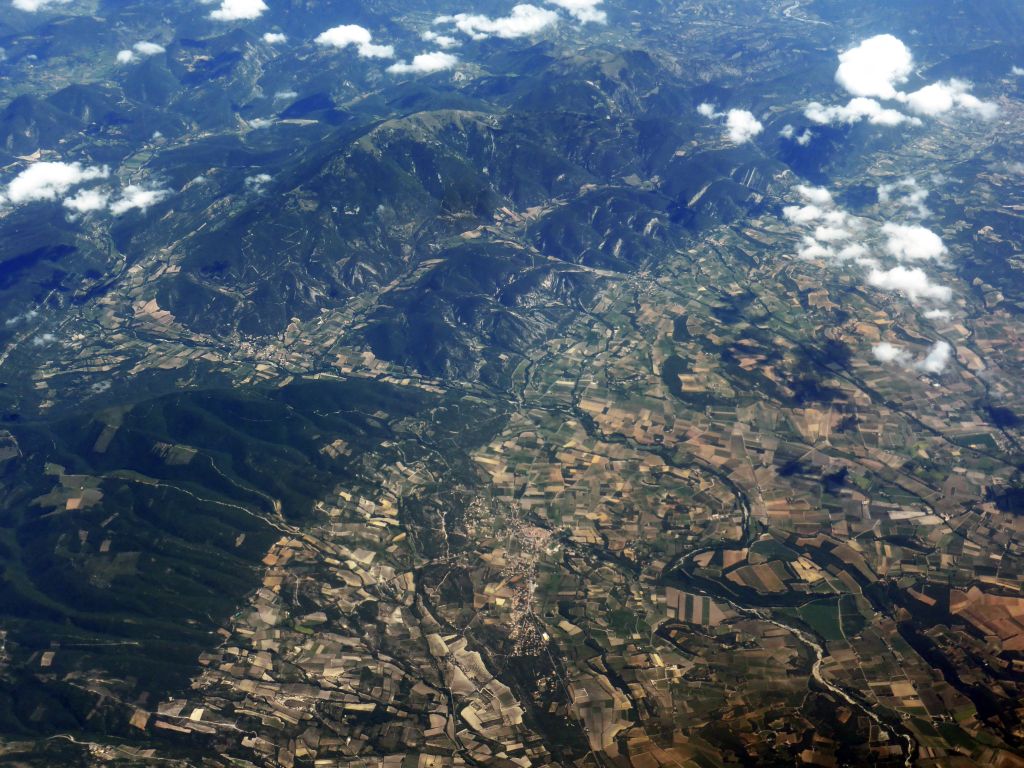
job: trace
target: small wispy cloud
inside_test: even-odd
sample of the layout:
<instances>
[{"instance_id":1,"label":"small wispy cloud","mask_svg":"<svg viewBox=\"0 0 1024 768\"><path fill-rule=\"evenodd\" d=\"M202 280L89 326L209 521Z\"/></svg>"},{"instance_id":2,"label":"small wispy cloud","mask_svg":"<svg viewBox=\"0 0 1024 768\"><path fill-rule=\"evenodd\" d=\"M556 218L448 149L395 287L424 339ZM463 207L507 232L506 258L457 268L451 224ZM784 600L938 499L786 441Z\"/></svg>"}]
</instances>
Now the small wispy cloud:
<instances>
[{"instance_id":1,"label":"small wispy cloud","mask_svg":"<svg viewBox=\"0 0 1024 768\"><path fill-rule=\"evenodd\" d=\"M115 216L120 216L132 210L137 210L144 212L149 208L167 198L170 194L169 190L158 188L147 188L140 185L128 185L121 190L120 196L109 205L110 212Z\"/></svg>"},{"instance_id":2,"label":"small wispy cloud","mask_svg":"<svg viewBox=\"0 0 1024 768\"><path fill-rule=\"evenodd\" d=\"M441 48L451 48L457 46L459 43L458 39L454 37L437 33L431 30L426 30L421 35L421 39L427 42L433 43Z\"/></svg>"},{"instance_id":3,"label":"small wispy cloud","mask_svg":"<svg viewBox=\"0 0 1024 768\"><path fill-rule=\"evenodd\" d=\"M250 176L245 178L244 183L247 190L256 194L261 194L264 192L266 185L272 181L272 175L265 173L262 173Z\"/></svg>"}]
</instances>

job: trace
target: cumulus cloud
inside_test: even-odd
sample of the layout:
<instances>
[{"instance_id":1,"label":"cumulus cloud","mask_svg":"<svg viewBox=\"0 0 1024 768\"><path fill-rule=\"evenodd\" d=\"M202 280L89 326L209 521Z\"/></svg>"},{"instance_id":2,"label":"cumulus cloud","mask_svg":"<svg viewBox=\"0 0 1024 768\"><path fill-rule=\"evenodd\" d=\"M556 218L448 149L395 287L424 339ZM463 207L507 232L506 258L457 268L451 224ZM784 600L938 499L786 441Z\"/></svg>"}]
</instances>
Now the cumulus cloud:
<instances>
[{"instance_id":1,"label":"cumulus cloud","mask_svg":"<svg viewBox=\"0 0 1024 768\"><path fill-rule=\"evenodd\" d=\"M1011 74L1015 76L1024 76L1024 68L1015 65L1011 69Z\"/></svg>"},{"instance_id":2,"label":"cumulus cloud","mask_svg":"<svg viewBox=\"0 0 1024 768\"><path fill-rule=\"evenodd\" d=\"M426 30L421 35L422 40L433 43L441 48L450 48L458 45L459 41L454 37L437 33L431 30Z\"/></svg>"},{"instance_id":3,"label":"cumulus cloud","mask_svg":"<svg viewBox=\"0 0 1024 768\"><path fill-rule=\"evenodd\" d=\"M272 45L281 44L287 42L287 35L279 32L267 32L263 34L262 39L265 43Z\"/></svg>"},{"instance_id":4,"label":"cumulus cloud","mask_svg":"<svg viewBox=\"0 0 1024 768\"><path fill-rule=\"evenodd\" d=\"M248 121L248 127L255 130L260 129L267 128L273 125L274 121L269 118L254 118Z\"/></svg>"},{"instance_id":5,"label":"cumulus cloud","mask_svg":"<svg viewBox=\"0 0 1024 768\"><path fill-rule=\"evenodd\" d=\"M246 189L260 195L264 190L266 185L272 180L272 175L265 173L261 173L252 176L246 177L244 181Z\"/></svg>"},{"instance_id":6,"label":"cumulus cloud","mask_svg":"<svg viewBox=\"0 0 1024 768\"><path fill-rule=\"evenodd\" d=\"M883 341L873 346L871 351L876 360L885 364L895 364L927 373L936 374L942 373L947 366L952 356L952 347L945 341L935 342L924 357L915 362L912 354L899 346Z\"/></svg>"},{"instance_id":7,"label":"cumulus cloud","mask_svg":"<svg viewBox=\"0 0 1024 768\"><path fill-rule=\"evenodd\" d=\"M951 314L948 310L936 308L925 311L923 316L928 319L941 320L946 320L950 318Z\"/></svg>"},{"instance_id":8,"label":"cumulus cloud","mask_svg":"<svg viewBox=\"0 0 1024 768\"><path fill-rule=\"evenodd\" d=\"M795 254L797 258L836 264L856 264L867 271L866 283L884 291L903 293L912 303L942 304L952 299L952 288L933 282L924 269L902 266L907 262L935 261L947 255L948 251L939 235L918 224L879 223L871 219L855 216L838 206L829 190L821 187L799 184L792 189L800 197L800 204L783 206L782 217L803 231ZM882 187L879 201L889 201L893 190L909 190L917 202L923 191L912 178ZM890 264L895 261L896 265L889 269L873 253L886 256Z\"/></svg>"},{"instance_id":9,"label":"cumulus cloud","mask_svg":"<svg viewBox=\"0 0 1024 768\"><path fill-rule=\"evenodd\" d=\"M558 14L553 11L528 4L515 5L508 17L493 18L482 15L463 13L436 17L434 24L452 24L460 31L475 40L483 40L493 36L508 39L530 36L538 33L558 22Z\"/></svg>"},{"instance_id":10,"label":"cumulus cloud","mask_svg":"<svg viewBox=\"0 0 1024 768\"><path fill-rule=\"evenodd\" d=\"M839 54L839 65L835 74L835 81L853 97L846 105L826 106L814 101L804 110L808 119L821 124L834 123L854 124L863 121L882 126L894 126L902 124L921 125L921 119L881 104L879 100L900 102L915 115L934 117L957 109L988 120L997 115L998 107L994 103L983 101L970 92L971 83L955 78L930 84L908 94L897 88L907 82L914 69L913 56L905 44L893 35L884 34L872 37Z\"/></svg>"},{"instance_id":11,"label":"cumulus cloud","mask_svg":"<svg viewBox=\"0 0 1024 768\"><path fill-rule=\"evenodd\" d=\"M956 78L943 82L936 82L911 93L898 95L899 100L904 101L912 112L922 115L933 116L944 114L956 108L966 110L984 119L992 119L998 112L997 104L982 101L969 92L970 83Z\"/></svg>"},{"instance_id":12,"label":"cumulus cloud","mask_svg":"<svg viewBox=\"0 0 1024 768\"><path fill-rule=\"evenodd\" d=\"M18 204L42 200L54 200L68 192L71 188L84 182L109 176L109 168L95 166L83 167L80 163L50 162L37 162L20 172L8 185L4 196L9 203Z\"/></svg>"},{"instance_id":13,"label":"cumulus cloud","mask_svg":"<svg viewBox=\"0 0 1024 768\"><path fill-rule=\"evenodd\" d=\"M263 0L222 0L221 6L210 14L211 19L222 21L253 20L262 15L269 8Z\"/></svg>"},{"instance_id":14,"label":"cumulus cloud","mask_svg":"<svg viewBox=\"0 0 1024 768\"><path fill-rule=\"evenodd\" d=\"M820 207L813 205L806 205L802 206L792 205L783 208L783 214L786 219L797 224L806 224L817 221L823 217L825 213Z\"/></svg>"},{"instance_id":15,"label":"cumulus cloud","mask_svg":"<svg viewBox=\"0 0 1024 768\"><path fill-rule=\"evenodd\" d=\"M925 204L929 191L921 186L915 178L910 177L888 184L882 184L877 189L879 204L884 207L908 211L922 218L930 215L930 211Z\"/></svg>"},{"instance_id":16,"label":"cumulus cloud","mask_svg":"<svg viewBox=\"0 0 1024 768\"><path fill-rule=\"evenodd\" d=\"M866 39L856 46L839 54L839 66L835 74L835 81L853 96L893 99L897 96L896 86L905 83L913 69L913 58L911 52L901 40L890 34L883 34Z\"/></svg>"},{"instance_id":17,"label":"cumulus cloud","mask_svg":"<svg viewBox=\"0 0 1024 768\"><path fill-rule=\"evenodd\" d=\"M781 129L779 133L783 138L794 141L800 146L807 146L813 138L813 134L810 129L806 128L798 135L795 128L792 124L787 124Z\"/></svg>"},{"instance_id":18,"label":"cumulus cloud","mask_svg":"<svg viewBox=\"0 0 1024 768\"><path fill-rule=\"evenodd\" d=\"M741 144L750 141L763 131L763 126L749 110L731 109L727 112L717 112L715 106L710 103L701 103L697 108L698 113L709 119L720 119L724 118L727 137L736 144Z\"/></svg>"},{"instance_id":19,"label":"cumulus cloud","mask_svg":"<svg viewBox=\"0 0 1024 768\"><path fill-rule=\"evenodd\" d=\"M948 287L934 283L922 269L897 266L887 270L876 268L872 269L868 276L868 283L873 286L882 290L902 293L911 301L915 303L921 300L929 300L941 303L949 301L952 296L952 290Z\"/></svg>"},{"instance_id":20,"label":"cumulus cloud","mask_svg":"<svg viewBox=\"0 0 1024 768\"><path fill-rule=\"evenodd\" d=\"M274 98L277 100L291 100L297 98L299 94L293 90L288 90L286 91L279 91L275 93Z\"/></svg>"},{"instance_id":21,"label":"cumulus cloud","mask_svg":"<svg viewBox=\"0 0 1024 768\"><path fill-rule=\"evenodd\" d=\"M162 201L171 194L168 190L157 188L147 188L137 185L128 185L120 192L120 197L109 205L110 212L115 216L120 216L131 210L139 210L143 213L150 207Z\"/></svg>"},{"instance_id":22,"label":"cumulus cloud","mask_svg":"<svg viewBox=\"0 0 1024 768\"><path fill-rule=\"evenodd\" d=\"M727 133L731 141L738 144L750 141L764 130L762 123L756 119L752 113L746 110L732 109L727 114L726 123Z\"/></svg>"},{"instance_id":23,"label":"cumulus cloud","mask_svg":"<svg viewBox=\"0 0 1024 768\"><path fill-rule=\"evenodd\" d=\"M315 42L321 46L335 48L341 50L351 46L355 47L359 56L363 58L392 58L394 54L394 46L373 44L371 32L365 28L358 25L339 25L323 32L315 38Z\"/></svg>"},{"instance_id":24,"label":"cumulus cloud","mask_svg":"<svg viewBox=\"0 0 1024 768\"><path fill-rule=\"evenodd\" d=\"M833 197L830 191L823 187L815 187L803 184L799 184L794 187L798 194L810 203L820 206L831 206L833 203Z\"/></svg>"},{"instance_id":25,"label":"cumulus cloud","mask_svg":"<svg viewBox=\"0 0 1024 768\"><path fill-rule=\"evenodd\" d=\"M546 0L548 4L559 7L568 12L572 16L582 23L600 23L602 24L607 22L607 15L605 11L599 9L597 6L601 5L602 0Z\"/></svg>"},{"instance_id":26,"label":"cumulus cloud","mask_svg":"<svg viewBox=\"0 0 1024 768\"><path fill-rule=\"evenodd\" d=\"M162 45L147 41L141 41L134 44L133 50L141 55L148 56L164 53L166 50Z\"/></svg>"},{"instance_id":27,"label":"cumulus cloud","mask_svg":"<svg viewBox=\"0 0 1024 768\"><path fill-rule=\"evenodd\" d=\"M887 363L892 363L907 364L912 358L910 353L898 346L887 342L880 342L872 347L872 354L878 362Z\"/></svg>"},{"instance_id":28,"label":"cumulus cloud","mask_svg":"<svg viewBox=\"0 0 1024 768\"><path fill-rule=\"evenodd\" d=\"M786 219L796 224L805 225L820 221L833 225L840 225L846 222L847 216L844 212L832 210L834 203L831 193L825 188L799 184L793 188L806 203L802 205L792 205L784 207L783 214Z\"/></svg>"},{"instance_id":29,"label":"cumulus cloud","mask_svg":"<svg viewBox=\"0 0 1024 768\"><path fill-rule=\"evenodd\" d=\"M805 109L805 116L813 122L820 124L841 123L854 124L865 120L874 125L893 126L905 123L920 125L921 119L907 115L895 109L884 107L875 99L856 96L845 105L825 106L818 102L811 102Z\"/></svg>"},{"instance_id":30,"label":"cumulus cloud","mask_svg":"<svg viewBox=\"0 0 1024 768\"><path fill-rule=\"evenodd\" d=\"M926 357L915 365L917 369L927 373L938 374L944 371L951 359L952 355L952 349L951 345L944 341L938 341L931 348Z\"/></svg>"},{"instance_id":31,"label":"cumulus cloud","mask_svg":"<svg viewBox=\"0 0 1024 768\"><path fill-rule=\"evenodd\" d=\"M117 62L124 64L132 62L138 57L146 57L163 53L167 50L164 47L156 43L145 41L141 41L134 44L132 49L126 49L119 51L116 57Z\"/></svg>"},{"instance_id":32,"label":"cumulus cloud","mask_svg":"<svg viewBox=\"0 0 1024 768\"><path fill-rule=\"evenodd\" d=\"M937 260L944 256L947 252L946 246L938 235L924 227L919 225L906 225L891 223L887 223L882 226L882 231L888 238L885 248L888 253L899 261Z\"/></svg>"},{"instance_id":33,"label":"cumulus cloud","mask_svg":"<svg viewBox=\"0 0 1024 768\"><path fill-rule=\"evenodd\" d=\"M69 0L12 0L13 7L19 10L30 12L35 12L46 8L53 5L62 5L71 1Z\"/></svg>"},{"instance_id":34,"label":"cumulus cloud","mask_svg":"<svg viewBox=\"0 0 1024 768\"><path fill-rule=\"evenodd\" d=\"M426 74L453 69L458 63L458 58L451 54L440 51L416 55L411 62L397 62L388 67L387 71L393 74Z\"/></svg>"},{"instance_id":35,"label":"cumulus cloud","mask_svg":"<svg viewBox=\"0 0 1024 768\"><path fill-rule=\"evenodd\" d=\"M76 194L63 200L63 205L73 213L79 215L91 212L102 210L106 208L110 195L107 191L100 189L88 189L81 190Z\"/></svg>"}]
</instances>

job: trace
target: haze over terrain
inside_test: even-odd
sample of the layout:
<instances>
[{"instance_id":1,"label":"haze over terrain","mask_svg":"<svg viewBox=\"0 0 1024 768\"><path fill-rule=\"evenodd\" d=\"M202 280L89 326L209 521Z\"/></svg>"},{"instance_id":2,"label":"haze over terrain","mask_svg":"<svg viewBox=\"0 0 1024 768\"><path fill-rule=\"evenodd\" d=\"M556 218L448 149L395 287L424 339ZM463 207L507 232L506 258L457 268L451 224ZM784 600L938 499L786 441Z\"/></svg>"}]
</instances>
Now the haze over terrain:
<instances>
[{"instance_id":1,"label":"haze over terrain","mask_svg":"<svg viewBox=\"0 0 1024 768\"><path fill-rule=\"evenodd\" d=\"M724 0L168 0L0 0L0 766L170 765L388 768L791 765L1024 766L1024 7L1016 0Z\"/></svg>"}]
</instances>

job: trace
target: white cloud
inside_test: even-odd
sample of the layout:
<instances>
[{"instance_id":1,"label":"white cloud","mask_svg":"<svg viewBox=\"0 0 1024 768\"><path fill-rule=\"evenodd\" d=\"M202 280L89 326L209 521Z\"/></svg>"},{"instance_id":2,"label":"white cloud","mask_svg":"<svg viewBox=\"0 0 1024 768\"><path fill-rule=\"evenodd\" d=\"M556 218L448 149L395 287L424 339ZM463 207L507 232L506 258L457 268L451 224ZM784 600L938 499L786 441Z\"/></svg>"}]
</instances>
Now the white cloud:
<instances>
[{"instance_id":1,"label":"white cloud","mask_svg":"<svg viewBox=\"0 0 1024 768\"><path fill-rule=\"evenodd\" d=\"M898 95L899 100L904 101L913 113L929 116L937 116L958 108L969 111L984 119L992 119L998 112L998 107L994 103L982 101L969 92L970 83L956 78L944 82L940 81L924 87L912 93Z\"/></svg>"},{"instance_id":2,"label":"white cloud","mask_svg":"<svg viewBox=\"0 0 1024 768\"><path fill-rule=\"evenodd\" d=\"M579 21L585 23L600 23L602 24L607 22L607 16L606 12L597 8L602 2L602 0L545 0L549 4L562 8Z\"/></svg>"},{"instance_id":3,"label":"white cloud","mask_svg":"<svg viewBox=\"0 0 1024 768\"><path fill-rule=\"evenodd\" d=\"M121 196L110 204L109 209L114 216L119 216L131 210L139 210L144 212L150 207L165 199L171 193L167 190L155 188L149 189L136 185L128 185L121 192Z\"/></svg>"},{"instance_id":4,"label":"white cloud","mask_svg":"<svg viewBox=\"0 0 1024 768\"><path fill-rule=\"evenodd\" d=\"M950 318L951 314L948 310L935 308L937 309L930 309L924 313L924 317L928 319L946 320Z\"/></svg>"},{"instance_id":5,"label":"white cloud","mask_svg":"<svg viewBox=\"0 0 1024 768\"><path fill-rule=\"evenodd\" d=\"M248 127L253 130L267 128L273 125L274 121L268 118L254 118L248 121Z\"/></svg>"},{"instance_id":6,"label":"white cloud","mask_svg":"<svg viewBox=\"0 0 1024 768\"><path fill-rule=\"evenodd\" d=\"M261 173L252 176L246 177L244 181L245 187L249 190L257 194L261 194L264 190L265 186L272 180L272 175L265 173Z\"/></svg>"},{"instance_id":7,"label":"white cloud","mask_svg":"<svg viewBox=\"0 0 1024 768\"><path fill-rule=\"evenodd\" d=\"M141 55L148 56L154 55L166 52L166 49L161 45L147 41L141 41L134 44L133 49Z\"/></svg>"},{"instance_id":8,"label":"white cloud","mask_svg":"<svg viewBox=\"0 0 1024 768\"><path fill-rule=\"evenodd\" d=\"M732 109L727 113L726 122L727 134L731 141L738 144L750 141L764 130L762 123L756 119L752 113L746 110Z\"/></svg>"},{"instance_id":9,"label":"white cloud","mask_svg":"<svg viewBox=\"0 0 1024 768\"><path fill-rule=\"evenodd\" d=\"M952 349L951 345L944 341L938 341L931 348L926 357L915 365L916 369L929 373L938 374L943 372L947 366L952 356Z\"/></svg>"},{"instance_id":10,"label":"white cloud","mask_svg":"<svg viewBox=\"0 0 1024 768\"><path fill-rule=\"evenodd\" d=\"M841 123L852 124L865 120L874 125L893 126L905 123L920 126L921 122L919 118L906 115L898 110L884 107L875 99L860 97L852 98L845 106L825 106L818 102L811 102L805 109L805 116L810 120L819 124Z\"/></svg>"},{"instance_id":11,"label":"white cloud","mask_svg":"<svg viewBox=\"0 0 1024 768\"><path fill-rule=\"evenodd\" d=\"M900 347L888 342L880 342L872 347L872 354L879 362L886 363L890 363L895 362L901 364L907 364L911 359L910 353Z\"/></svg>"},{"instance_id":12,"label":"white cloud","mask_svg":"<svg viewBox=\"0 0 1024 768\"><path fill-rule=\"evenodd\" d=\"M820 207L813 205L798 206L797 205L783 207L783 214L786 219L797 224L806 224L822 219L825 213Z\"/></svg>"},{"instance_id":13,"label":"white cloud","mask_svg":"<svg viewBox=\"0 0 1024 768\"><path fill-rule=\"evenodd\" d=\"M39 314L37 310L33 309L5 320L4 324L9 327L24 322L29 322L35 319Z\"/></svg>"},{"instance_id":14,"label":"white cloud","mask_svg":"<svg viewBox=\"0 0 1024 768\"><path fill-rule=\"evenodd\" d=\"M35 12L46 8L52 5L62 5L71 1L69 0L12 0L13 7L19 10L30 12Z\"/></svg>"},{"instance_id":15,"label":"white cloud","mask_svg":"<svg viewBox=\"0 0 1024 768\"><path fill-rule=\"evenodd\" d=\"M920 300L931 300L942 303L948 301L952 296L952 290L948 287L933 283L925 272L919 268L907 268L900 265L887 270L872 269L868 276L868 283L873 286L886 291L901 292L915 303Z\"/></svg>"},{"instance_id":16,"label":"white cloud","mask_svg":"<svg viewBox=\"0 0 1024 768\"><path fill-rule=\"evenodd\" d=\"M356 48L359 56L363 58L390 58L394 56L394 48L390 45L380 45L372 43L372 35L370 31L358 25L340 25L324 31L315 39L316 43L322 46L336 48L340 50L352 46Z\"/></svg>"},{"instance_id":17,"label":"white cloud","mask_svg":"<svg viewBox=\"0 0 1024 768\"><path fill-rule=\"evenodd\" d=\"M794 139L799 146L808 146L815 135L813 133L810 129L805 128L803 132Z\"/></svg>"},{"instance_id":18,"label":"white cloud","mask_svg":"<svg viewBox=\"0 0 1024 768\"><path fill-rule=\"evenodd\" d=\"M814 187L802 184L797 184L795 189L799 195L812 204L823 207L828 207L833 205L833 198L831 192L827 189L823 187Z\"/></svg>"},{"instance_id":19,"label":"white cloud","mask_svg":"<svg viewBox=\"0 0 1024 768\"><path fill-rule=\"evenodd\" d=\"M1024 76L1024 68L1015 65L1011 69L1011 74L1015 76Z\"/></svg>"},{"instance_id":20,"label":"white cloud","mask_svg":"<svg viewBox=\"0 0 1024 768\"><path fill-rule=\"evenodd\" d=\"M63 199L63 205L75 214L82 214L97 211L106 208L110 196L107 191L100 189L86 189L79 191L76 195Z\"/></svg>"},{"instance_id":21,"label":"white cloud","mask_svg":"<svg viewBox=\"0 0 1024 768\"><path fill-rule=\"evenodd\" d=\"M929 216L931 212L924 203L930 192L921 186L915 178L910 177L888 184L882 184L877 189L879 204L884 206L910 209L913 213L922 218Z\"/></svg>"},{"instance_id":22,"label":"white cloud","mask_svg":"<svg viewBox=\"0 0 1024 768\"><path fill-rule=\"evenodd\" d=\"M266 44L274 45L284 43L287 41L287 35L279 32L267 32L263 34L262 39Z\"/></svg>"},{"instance_id":23,"label":"white cloud","mask_svg":"<svg viewBox=\"0 0 1024 768\"><path fill-rule=\"evenodd\" d=\"M798 251L797 256L802 259L808 260L819 259L833 259L836 255L835 251L831 248L824 246L812 237L805 236L803 245Z\"/></svg>"},{"instance_id":24,"label":"white cloud","mask_svg":"<svg viewBox=\"0 0 1024 768\"><path fill-rule=\"evenodd\" d=\"M452 24L460 31L475 40L483 40L492 36L507 39L519 38L536 34L558 22L558 14L553 11L528 4L515 5L508 17L493 18L482 15L462 13L448 16L439 16L434 20L434 24Z\"/></svg>"},{"instance_id":25,"label":"white cloud","mask_svg":"<svg viewBox=\"0 0 1024 768\"><path fill-rule=\"evenodd\" d=\"M274 98L278 100L291 100L297 98L299 94L293 90L289 90L287 91L279 91L275 93Z\"/></svg>"},{"instance_id":26,"label":"white cloud","mask_svg":"<svg viewBox=\"0 0 1024 768\"><path fill-rule=\"evenodd\" d=\"M421 35L422 40L433 43L442 48L449 48L457 46L460 42L455 38L447 35L439 34L430 30L426 30Z\"/></svg>"},{"instance_id":27,"label":"white cloud","mask_svg":"<svg viewBox=\"0 0 1024 768\"><path fill-rule=\"evenodd\" d=\"M51 333L44 333L33 337L32 342L33 346L40 347L50 344L56 341L56 336Z\"/></svg>"},{"instance_id":28,"label":"white cloud","mask_svg":"<svg viewBox=\"0 0 1024 768\"><path fill-rule=\"evenodd\" d=\"M869 249L861 243L851 243L842 248L837 255L840 260L854 260L860 263L865 264L874 263L869 258Z\"/></svg>"},{"instance_id":29,"label":"white cloud","mask_svg":"<svg viewBox=\"0 0 1024 768\"><path fill-rule=\"evenodd\" d=\"M445 52L438 51L416 55L410 63L402 61L389 66L387 71L393 74L427 74L452 69L458 64L458 57Z\"/></svg>"},{"instance_id":30,"label":"white cloud","mask_svg":"<svg viewBox=\"0 0 1024 768\"><path fill-rule=\"evenodd\" d=\"M888 238L885 248L888 253L899 261L910 261L933 260L940 259L948 252L942 240L938 235L924 227L917 225L906 225L887 223L882 226L882 231Z\"/></svg>"},{"instance_id":31,"label":"white cloud","mask_svg":"<svg viewBox=\"0 0 1024 768\"><path fill-rule=\"evenodd\" d=\"M899 101L913 114L932 117L945 114L955 109L968 112L984 119L992 119L998 112L997 104L983 101L970 93L971 83L955 78L930 84L910 93L901 92L897 87L907 82L914 69L913 56L904 43L892 35L886 34L870 38L839 54L839 65L835 74L835 81L854 97L844 106L826 106L814 101L804 110L808 119L821 124L834 123L854 124L865 120L874 125L893 126L902 124L921 125L921 119L881 104L878 100Z\"/></svg>"},{"instance_id":32,"label":"white cloud","mask_svg":"<svg viewBox=\"0 0 1024 768\"><path fill-rule=\"evenodd\" d=\"M119 51L116 57L117 62L124 64L132 62L139 56L146 57L166 52L166 50L163 46L156 43L145 41L141 41L134 44L132 49L126 49Z\"/></svg>"},{"instance_id":33,"label":"white cloud","mask_svg":"<svg viewBox=\"0 0 1024 768\"><path fill-rule=\"evenodd\" d=\"M253 20L269 9L264 0L222 0L220 7L209 15L211 19L222 21Z\"/></svg>"},{"instance_id":34,"label":"white cloud","mask_svg":"<svg viewBox=\"0 0 1024 768\"><path fill-rule=\"evenodd\" d=\"M815 239L822 242L834 242L851 239L852 234L849 230L841 227L823 225L817 227L814 234Z\"/></svg>"},{"instance_id":35,"label":"white cloud","mask_svg":"<svg viewBox=\"0 0 1024 768\"><path fill-rule=\"evenodd\" d=\"M6 191L6 199L13 204L17 204L41 200L54 200L82 182L109 177L109 169L105 167L83 167L80 163L48 162L37 162L19 173L9 184Z\"/></svg>"},{"instance_id":36,"label":"white cloud","mask_svg":"<svg viewBox=\"0 0 1024 768\"><path fill-rule=\"evenodd\" d=\"M714 104L706 102L697 106L697 113L709 119L718 119L725 118L726 134L731 141L737 144L748 142L763 131L763 126L749 110L732 109L727 112L717 112Z\"/></svg>"},{"instance_id":37,"label":"white cloud","mask_svg":"<svg viewBox=\"0 0 1024 768\"><path fill-rule=\"evenodd\" d=\"M897 95L896 85L906 82L913 69L913 58L909 50L902 41L890 34L882 34L863 41L858 45L839 54L840 63L835 75L836 82L852 95L858 97L874 97L893 100Z\"/></svg>"}]
</instances>

